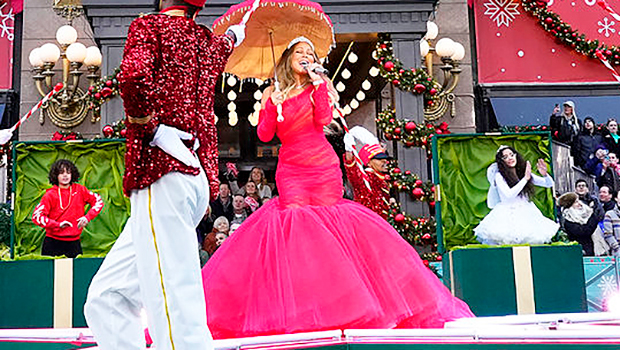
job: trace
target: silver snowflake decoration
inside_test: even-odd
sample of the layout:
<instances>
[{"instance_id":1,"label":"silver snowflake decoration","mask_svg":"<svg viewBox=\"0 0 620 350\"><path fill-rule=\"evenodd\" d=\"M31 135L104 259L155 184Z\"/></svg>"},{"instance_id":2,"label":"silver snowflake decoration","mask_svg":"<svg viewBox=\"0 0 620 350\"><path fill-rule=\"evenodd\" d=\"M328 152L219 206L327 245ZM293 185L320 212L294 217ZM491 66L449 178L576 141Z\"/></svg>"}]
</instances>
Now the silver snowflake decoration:
<instances>
[{"instance_id":1,"label":"silver snowflake decoration","mask_svg":"<svg viewBox=\"0 0 620 350\"><path fill-rule=\"evenodd\" d=\"M0 37L4 38L5 37L10 41L14 41L14 18L13 9L7 4L9 3L5 3L0 6Z\"/></svg>"},{"instance_id":2,"label":"silver snowflake decoration","mask_svg":"<svg viewBox=\"0 0 620 350\"><path fill-rule=\"evenodd\" d=\"M610 21L607 17L604 17L603 22L599 21L598 20L598 25L601 27L598 29L598 33L603 33L604 31L604 36L607 37L611 37L609 36L617 31L612 27L616 24L615 23L614 21Z\"/></svg>"},{"instance_id":3,"label":"silver snowflake decoration","mask_svg":"<svg viewBox=\"0 0 620 350\"><path fill-rule=\"evenodd\" d=\"M602 296L606 296L617 291L618 290L618 286L616 284L615 276L613 275L606 275L608 276L603 276L600 278L600 282L596 285L602 290Z\"/></svg>"},{"instance_id":4,"label":"silver snowflake decoration","mask_svg":"<svg viewBox=\"0 0 620 350\"><path fill-rule=\"evenodd\" d=\"M490 0L483 4L486 9L483 15L488 15L492 21L496 22L498 28L502 25L509 27L510 24L520 13L517 8L518 8L519 2L510 0Z\"/></svg>"}]
</instances>

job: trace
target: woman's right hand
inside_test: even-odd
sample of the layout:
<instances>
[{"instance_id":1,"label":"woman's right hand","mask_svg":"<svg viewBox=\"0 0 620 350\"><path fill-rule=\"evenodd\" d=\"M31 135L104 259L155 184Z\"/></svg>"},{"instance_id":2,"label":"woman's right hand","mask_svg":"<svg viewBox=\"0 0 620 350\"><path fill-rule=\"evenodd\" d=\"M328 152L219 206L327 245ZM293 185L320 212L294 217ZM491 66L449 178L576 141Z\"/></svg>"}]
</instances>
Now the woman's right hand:
<instances>
[{"instance_id":1,"label":"woman's right hand","mask_svg":"<svg viewBox=\"0 0 620 350\"><path fill-rule=\"evenodd\" d=\"M531 178L531 170L532 172L531 163L528 161L526 161L526 166L524 178L529 181Z\"/></svg>"},{"instance_id":2,"label":"woman's right hand","mask_svg":"<svg viewBox=\"0 0 620 350\"><path fill-rule=\"evenodd\" d=\"M284 96L283 92L279 91L273 91L270 96L271 102L275 105L282 104L284 101Z\"/></svg>"}]
</instances>

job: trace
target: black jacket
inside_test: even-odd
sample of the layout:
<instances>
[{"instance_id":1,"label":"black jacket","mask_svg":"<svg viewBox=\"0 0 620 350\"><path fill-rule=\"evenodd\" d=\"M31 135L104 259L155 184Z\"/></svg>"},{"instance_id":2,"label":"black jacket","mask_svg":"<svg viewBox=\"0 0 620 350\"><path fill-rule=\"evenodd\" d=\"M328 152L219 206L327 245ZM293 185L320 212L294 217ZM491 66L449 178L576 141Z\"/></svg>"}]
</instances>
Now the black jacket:
<instances>
[{"instance_id":1,"label":"black jacket","mask_svg":"<svg viewBox=\"0 0 620 350\"><path fill-rule=\"evenodd\" d=\"M564 228L567 234L568 238L572 241L576 241L581 245L584 252L586 256L594 256L593 246L593 242L591 236L597 226L599 222L595 216L596 215L591 215L586 224L581 224L565 220L564 224Z\"/></svg>"},{"instance_id":2,"label":"black jacket","mask_svg":"<svg viewBox=\"0 0 620 350\"><path fill-rule=\"evenodd\" d=\"M620 139L618 143L614 141L613 136L612 138L611 134L606 134L604 137L604 143L606 147L609 151L611 153L615 153L617 156L620 152Z\"/></svg>"},{"instance_id":3,"label":"black jacket","mask_svg":"<svg viewBox=\"0 0 620 350\"><path fill-rule=\"evenodd\" d=\"M591 133L587 130L584 129L576 138L574 144L575 149L573 153L575 157L575 164L583 169L586 163L589 159L593 158L595 153L598 146L603 144L603 139L602 135L595 133Z\"/></svg>"},{"instance_id":4,"label":"black jacket","mask_svg":"<svg viewBox=\"0 0 620 350\"><path fill-rule=\"evenodd\" d=\"M554 139L560 142L564 143L568 145L573 146L576 139L582 129L582 122L577 117L578 130L576 130L564 115L556 114L552 114L550 117L550 121L549 123L552 135Z\"/></svg>"}]
</instances>

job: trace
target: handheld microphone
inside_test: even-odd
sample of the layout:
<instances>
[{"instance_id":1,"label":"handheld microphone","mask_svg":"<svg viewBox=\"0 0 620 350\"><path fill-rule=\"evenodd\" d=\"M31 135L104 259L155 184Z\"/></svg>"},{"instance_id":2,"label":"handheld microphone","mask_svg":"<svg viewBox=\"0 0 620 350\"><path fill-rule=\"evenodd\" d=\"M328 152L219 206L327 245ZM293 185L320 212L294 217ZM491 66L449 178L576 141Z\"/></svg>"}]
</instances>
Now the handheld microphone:
<instances>
[{"instance_id":1,"label":"handheld microphone","mask_svg":"<svg viewBox=\"0 0 620 350\"><path fill-rule=\"evenodd\" d=\"M318 66L319 67L315 67L312 71L317 74L328 75L329 75L329 71L326 69L322 67ZM305 61L301 61L303 62L300 62L300 65L305 68L308 69L309 63Z\"/></svg>"}]
</instances>

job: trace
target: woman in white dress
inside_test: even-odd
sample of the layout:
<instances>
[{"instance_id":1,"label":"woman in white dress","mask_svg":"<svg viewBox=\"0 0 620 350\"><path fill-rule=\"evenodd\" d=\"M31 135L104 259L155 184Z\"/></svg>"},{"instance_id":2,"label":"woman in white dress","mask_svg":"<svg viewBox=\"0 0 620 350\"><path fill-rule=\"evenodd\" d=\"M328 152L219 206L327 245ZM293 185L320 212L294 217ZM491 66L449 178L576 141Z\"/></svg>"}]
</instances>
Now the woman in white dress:
<instances>
[{"instance_id":1,"label":"woman in white dress","mask_svg":"<svg viewBox=\"0 0 620 350\"><path fill-rule=\"evenodd\" d=\"M543 216L539 209L528 199L534 193L534 185L549 188L553 186L554 180L548 175L546 163L542 159L538 159L537 166L538 172L543 176L533 175L530 162L525 160L515 149L509 146L501 146L496 153L496 162L487 168L487 177L491 185L488 193L487 204L492 210L480 223L474 230L476 237L482 244L497 245L524 244L541 244L550 242L559 229L559 224Z\"/></svg>"}]
</instances>

